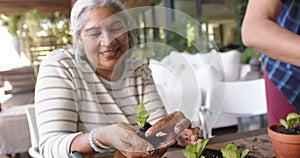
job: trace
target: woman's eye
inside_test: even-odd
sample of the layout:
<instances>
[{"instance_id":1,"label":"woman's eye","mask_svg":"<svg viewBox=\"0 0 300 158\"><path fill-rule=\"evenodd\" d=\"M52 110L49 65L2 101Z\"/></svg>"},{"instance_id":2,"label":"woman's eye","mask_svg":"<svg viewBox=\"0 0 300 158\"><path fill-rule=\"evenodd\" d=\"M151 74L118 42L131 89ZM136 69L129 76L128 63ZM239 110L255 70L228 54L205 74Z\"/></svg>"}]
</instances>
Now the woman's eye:
<instances>
[{"instance_id":1,"label":"woman's eye","mask_svg":"<svg viewBox=\"0 0 300 158\"><path fill-rule=\"evenodd\" d=\"M87 36L91 36L94 37L101 35L101 32L89 32L88 34L87 32Z\"/></svg>"},{"instance_id":2,"label":"woman's eye","mask_svg":"<svg viewBox=\"0 0 300 158\"><path fill-rule=\"evenodd\" d=\"M91 36L98 36L102 33L99 32L97 33L93 33L89 35Z\"/></svg>"},{"instance_id":3,"label":"woman's eye","mask_svg":"<svg viewBox=\"0 0 300 158\"><path fill-rule=\"evenodd\" d=\"M116 28L112 28L111 31L113 32L117 32L123 30L124 27L118 27Z\"/></svg>"}]
</instances>

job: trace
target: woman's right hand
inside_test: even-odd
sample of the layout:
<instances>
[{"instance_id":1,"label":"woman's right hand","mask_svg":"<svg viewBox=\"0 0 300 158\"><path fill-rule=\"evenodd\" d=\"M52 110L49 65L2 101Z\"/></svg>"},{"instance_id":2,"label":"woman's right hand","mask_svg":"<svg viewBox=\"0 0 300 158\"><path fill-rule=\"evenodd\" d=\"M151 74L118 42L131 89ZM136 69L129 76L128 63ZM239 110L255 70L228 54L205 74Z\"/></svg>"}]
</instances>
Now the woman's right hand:
<instances>
[{"instance_id":1,"label":"woman's right hand","mask_svg":"<svg viewBox=\"0 0 300 158\"><path fill-rule=\"evenodd\" d=\"M135 130L132 128L122 123L118 123L105 127L97 128L95 131L95 137L103 144L114 148L121 152L125 157L132 158L137 157L141 158L146 157L160 157L171 145L175 143L174 142L170 142L170 144L165 144L158 149L155 149L152 144L141 138L137 135Z\"/></svg>"}]
</instances>

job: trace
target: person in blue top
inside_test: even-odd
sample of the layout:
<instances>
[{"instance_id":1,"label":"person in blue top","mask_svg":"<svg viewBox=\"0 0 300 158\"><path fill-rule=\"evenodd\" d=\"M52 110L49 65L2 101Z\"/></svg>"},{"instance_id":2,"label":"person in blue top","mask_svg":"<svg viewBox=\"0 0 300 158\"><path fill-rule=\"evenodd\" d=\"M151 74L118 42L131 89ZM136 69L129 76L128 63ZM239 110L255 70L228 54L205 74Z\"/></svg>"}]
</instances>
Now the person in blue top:
<instances>
[{"instance_id":1,"label":"person in blue top","mask_svg":"<svg viewBox=\"0 0 300 158\"><path fill-rule=\"evenodd\" d=\"M265 0L261 1L255 0L249 0L245 16L242 27L242 38L243 42L246 46L255 48L262 53L262 62L264 69L264 77L266 81L266 88L268 111L268 124L278 123L280 118L285 118L288 113L293 112L300 112L300 35L300 0Z\"/></svg>"}]
</instances>

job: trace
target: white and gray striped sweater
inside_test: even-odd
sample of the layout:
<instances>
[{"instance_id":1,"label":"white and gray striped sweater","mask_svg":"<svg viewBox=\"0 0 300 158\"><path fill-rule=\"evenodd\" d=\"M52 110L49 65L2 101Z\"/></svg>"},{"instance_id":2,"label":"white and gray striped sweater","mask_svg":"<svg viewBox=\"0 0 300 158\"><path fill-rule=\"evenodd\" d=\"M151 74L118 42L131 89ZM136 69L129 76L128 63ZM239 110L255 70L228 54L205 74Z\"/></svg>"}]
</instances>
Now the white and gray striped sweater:
<instances>
[{"instance_id":1,"label":"white and gray striped sweater","mask_svg":"<svg viewBox=\"0 0 300 158\"><path fill-rule=\"evenodd\" d=\"M75 136L81 133L89 132L93 128L109 125L118 122L122 122L132 126L136 127L136 108L138 104L143 103L148 111L152 111L149 121L152 123L161 118L167 115L157 91L151 75L151 71L145 62L131 58L126 59L122 78L115 82L111 82L99 78L92 68L86 63L84 59L79 63L70 49L59 49L49 54L42 62L40 67L36 85L35 100L35 105L39 136L40 152L45 158L59 158L68 157L70 145Z\"/></svg>"}]
</instances>

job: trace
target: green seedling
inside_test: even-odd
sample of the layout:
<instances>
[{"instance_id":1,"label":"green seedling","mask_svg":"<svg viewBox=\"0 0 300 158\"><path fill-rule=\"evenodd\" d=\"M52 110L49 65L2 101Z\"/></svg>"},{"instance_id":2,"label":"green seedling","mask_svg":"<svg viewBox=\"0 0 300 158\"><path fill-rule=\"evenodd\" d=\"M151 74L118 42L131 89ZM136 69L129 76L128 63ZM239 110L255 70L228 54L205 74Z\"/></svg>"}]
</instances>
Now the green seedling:
<instances>
[{"instance_id":1,"label":"green seedling","mask_svg":"<svg viewBox=\"0 0 300 158\"><path fill-rule=\"evenodd\" d=\"M148 117L149 119L150 114L145 108L144 104L139 104L136 110L137 114L137 119L136 121L140 128L141 128L142 130L147 122Z\"/></svg>"},{"instance_id":2,"label":"green seedling","mask_svg":"<svg viewBox=\"0 0 300 158\"><path fill-rule=\"evenodd\" d=\"M204 139L201 143L197 143L194 145L190 145L186 146L185 150L183 152L186 158L204 158L206 157L202 155L202 151L203 152L205 148L207 143L208 143L209 139Z\"/></svg>"},{"instance_id":3,"label":"green seedling","mask_svg":"<svg viewBox=\"0 0 300 158\"><path fill-rule=\"evenodd\" d=\"M236 145L232 144L228 144L226 147L221 149L222 154L224 158L246 158L244 157L248 154L249 150L250 149L245 149L240 156L240 152L239 154L238 149Z\"/></svg>"},{"instance_id":4,"label":"green seedling","mask_svg":"<svg viewBox=\"0 0 300 158\"><path fill-rule=\"evenodd\" d=\"M296 113L292 112L293 113L289 113L286 118L286 120L282 119L279 120L282 125L287 129L291 129L296 127L300 121L300 115Z\"/></svg>"}]
</instances>

